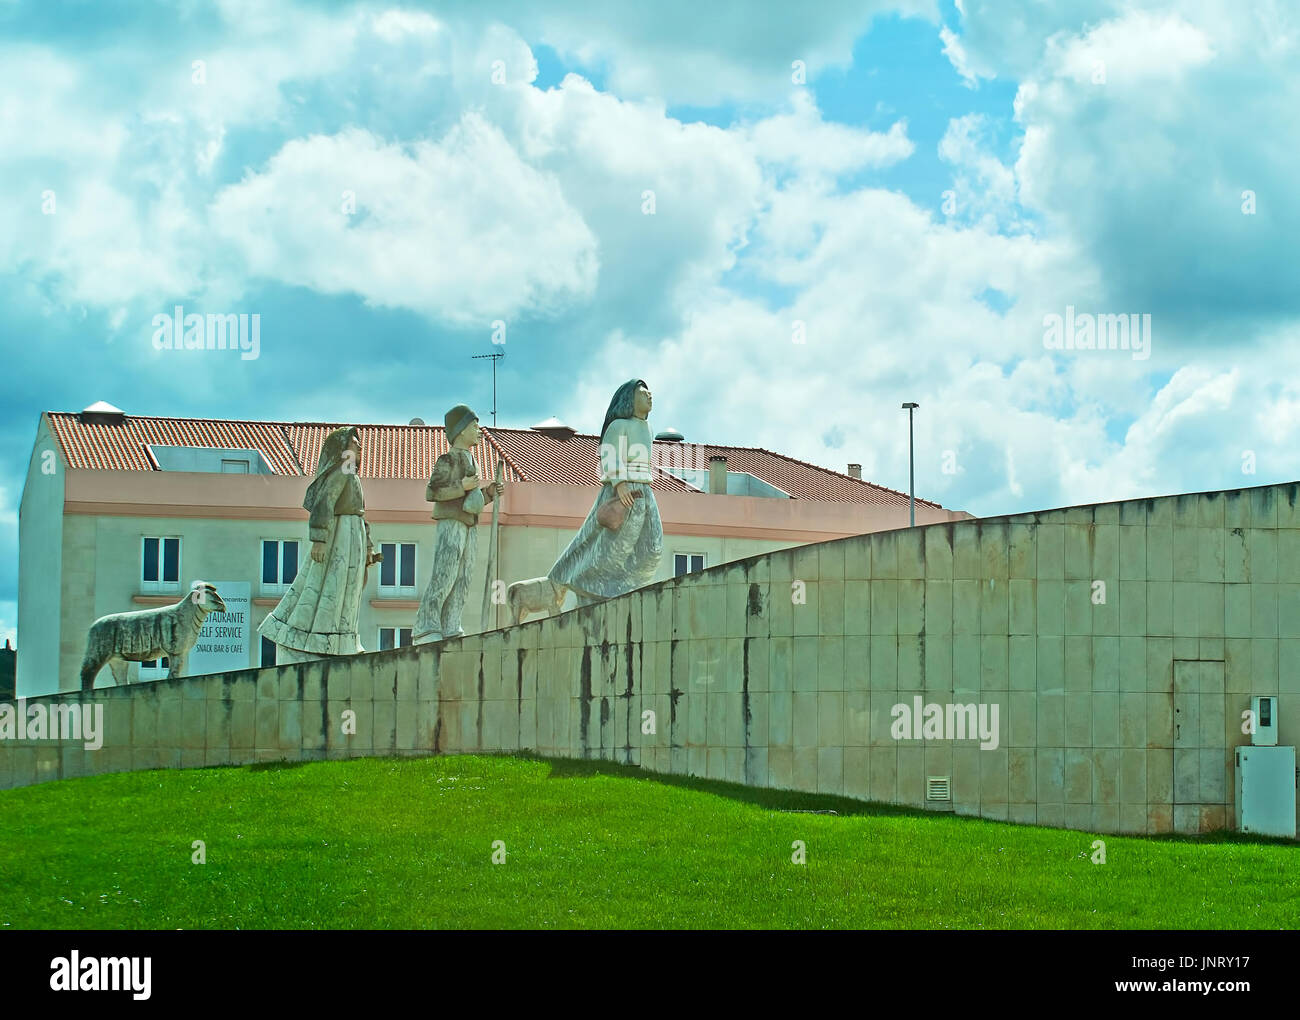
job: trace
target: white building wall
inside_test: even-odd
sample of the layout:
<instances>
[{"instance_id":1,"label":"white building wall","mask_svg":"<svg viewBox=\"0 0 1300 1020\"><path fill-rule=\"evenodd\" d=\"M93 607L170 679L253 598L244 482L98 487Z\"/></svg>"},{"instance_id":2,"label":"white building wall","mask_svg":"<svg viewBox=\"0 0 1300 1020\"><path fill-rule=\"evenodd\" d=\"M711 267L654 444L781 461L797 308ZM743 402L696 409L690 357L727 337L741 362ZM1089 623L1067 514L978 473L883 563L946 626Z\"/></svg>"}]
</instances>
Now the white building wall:
<instances>
[{"instance_id":1,"label":"white building wall","mask_svg":"<svg viewBox=\"0 0 1300 1020\"><path fill-rule=\"evenodd\" d=\"M64 463L42 414L25 482L19 512L18 644L16 668L16 694L20 697L60 690L57 680L59 664L58 634L61 609L63 547L61 539L65 490Z\"/></svg>"}]
</instances>

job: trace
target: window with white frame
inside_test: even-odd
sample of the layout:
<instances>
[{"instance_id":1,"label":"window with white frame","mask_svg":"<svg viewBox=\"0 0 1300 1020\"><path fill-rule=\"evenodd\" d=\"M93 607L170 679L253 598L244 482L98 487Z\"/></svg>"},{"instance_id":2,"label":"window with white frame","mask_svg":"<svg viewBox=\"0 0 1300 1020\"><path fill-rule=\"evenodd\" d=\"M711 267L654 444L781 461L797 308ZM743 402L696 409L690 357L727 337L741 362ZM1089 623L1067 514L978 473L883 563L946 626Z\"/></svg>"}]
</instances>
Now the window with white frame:
<instances>
[{"instance_id":1,"label":"window with white frame","mask_svg":"<svg viewBox=\"0 0 1300 1020\"><path fill-rule=\"evenodd\" d=\"M380 565L379 587L382 594L391 595L402 593L414 594L416 582L416 543L381 543L381 551L383 559Z\"/></svg>"},{"instance_id":2,"label":"window with white frame","mask_svg":"<svg viewBox=\"0 0 1300 1020\"><path fill-rule=\"evenodd\" d=\"M262 558L261 587L264 592L283 592L295 579L298 571L299 553L299 543L295 540L262 540Z\"/></svg>"},{"instance_id":3,"label":"window with white frame","mask_svg":"<svg viewBox=\"0 0 1300 1020\"><path fill-rule=\"evenodd\" d=\"M170 665L168 657L164 656L159 660L145 660L140 662L139 677L140 681L161 679L166 677L169 671Z\"/></svg>"},{"instance_id":4,"label":"window with white frame","mask_svg":"<svg viewBox=\"0 0 1300 1020\"><path fill-rule=\"evenodd\" d=\"M706 559L704 554L686 553L675 553L674 558L674 576L681 576L687 573L698 572L704 570L706 565Z\"/></svg>"},{"instance_id":5,"label":"window with white frame","mask_svg":"<svg viewBox=\"0 0 1300 1020\"><path fill-rule=\"evenodd\" d=\"M403 647L412 645L412 628L408 627L380 627L379 632L379 650L389 650L395 647Z\"/></svg>"},{"instance_id":6,"label":"window with white frame","mask_svg":"<svg viewBox=\"0 0 1300 1020\"><path fill-rule=\"evenodd\" d=\"M143 592L165 592L178 591L180 587L181 555L181 542L179 537L143 537L142 544L141 586Z\"/></svg>"}]
</instances>

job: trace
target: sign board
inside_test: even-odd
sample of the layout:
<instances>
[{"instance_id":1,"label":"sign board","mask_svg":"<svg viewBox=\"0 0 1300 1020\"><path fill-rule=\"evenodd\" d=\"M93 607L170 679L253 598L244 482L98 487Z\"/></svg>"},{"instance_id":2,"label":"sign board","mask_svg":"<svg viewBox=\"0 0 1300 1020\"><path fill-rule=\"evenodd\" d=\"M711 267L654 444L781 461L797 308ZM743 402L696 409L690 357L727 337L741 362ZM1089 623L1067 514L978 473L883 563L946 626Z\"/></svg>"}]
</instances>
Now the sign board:
<instances>
[{"instance_id":1,"label":"sign board","mask_svg":"<svg viewBox=\"0 0 1300 1020\"><path fill-rule=\"evenodd\" d=\"M227 608L226 613L216 612L209 613L189 654L186 670L188 676L250 668L251 614L251 583L246 581L218 581L209 582L215 586Z\"/></svg>"}]
</instances>

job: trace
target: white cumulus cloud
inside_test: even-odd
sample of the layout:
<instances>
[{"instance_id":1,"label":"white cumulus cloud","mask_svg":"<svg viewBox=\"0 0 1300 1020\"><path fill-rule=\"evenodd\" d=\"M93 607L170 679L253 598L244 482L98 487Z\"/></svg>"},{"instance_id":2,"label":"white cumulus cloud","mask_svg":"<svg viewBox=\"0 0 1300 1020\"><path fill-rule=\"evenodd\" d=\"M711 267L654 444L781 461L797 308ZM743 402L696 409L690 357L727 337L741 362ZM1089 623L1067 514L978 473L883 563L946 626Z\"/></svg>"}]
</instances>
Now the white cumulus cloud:
<instances>
[{"instance_id":1,"label":"white cumulus cloud","mask_svg":"<svg viewBox=\"0 0 1300 1020\"><path fill-rule=\"evenodd\" d=\"M405 146L385 144L361 129L289 142L258 172L217 194L211 210L212 223L241 254L250 274L331 294L352 293L377 306L411 308L437 319L466 326L527 312L544 313L585 297L594 287L598 271L596 238L564 197L553 178L523 163L499 131L475 114L468 114L444 139ZM356 212L345 211L347 192L355 198Z\"/></svg>"}]
</instances>

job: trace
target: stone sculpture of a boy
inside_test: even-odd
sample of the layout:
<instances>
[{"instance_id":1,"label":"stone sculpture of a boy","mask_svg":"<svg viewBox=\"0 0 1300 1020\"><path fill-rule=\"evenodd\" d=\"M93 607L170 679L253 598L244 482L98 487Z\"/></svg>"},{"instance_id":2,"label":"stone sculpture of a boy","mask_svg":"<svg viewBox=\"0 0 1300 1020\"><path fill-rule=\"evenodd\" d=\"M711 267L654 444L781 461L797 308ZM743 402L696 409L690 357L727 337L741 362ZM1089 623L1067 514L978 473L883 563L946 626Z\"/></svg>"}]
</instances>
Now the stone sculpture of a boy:
<instances>
[{"instance_id":1,"label":"stone sculpture of a boy","mask_svg":"<svg viewBox=\"0 0 1300 1020\"><path fill-rule=\"evenodd\" d=\"M438 458L426 490L426 499L434 504L432 518L438 522L432 572L415 619L413 643L422 644L462 635L461 618L476 558L477 542L475 531L479 516L486 503L500 496L505 483L482 484L471 450L482 436L477 417L468 406L461 404L448 411L445 417L446 436L452 449Z\"/></svg>"}]
</instances>

